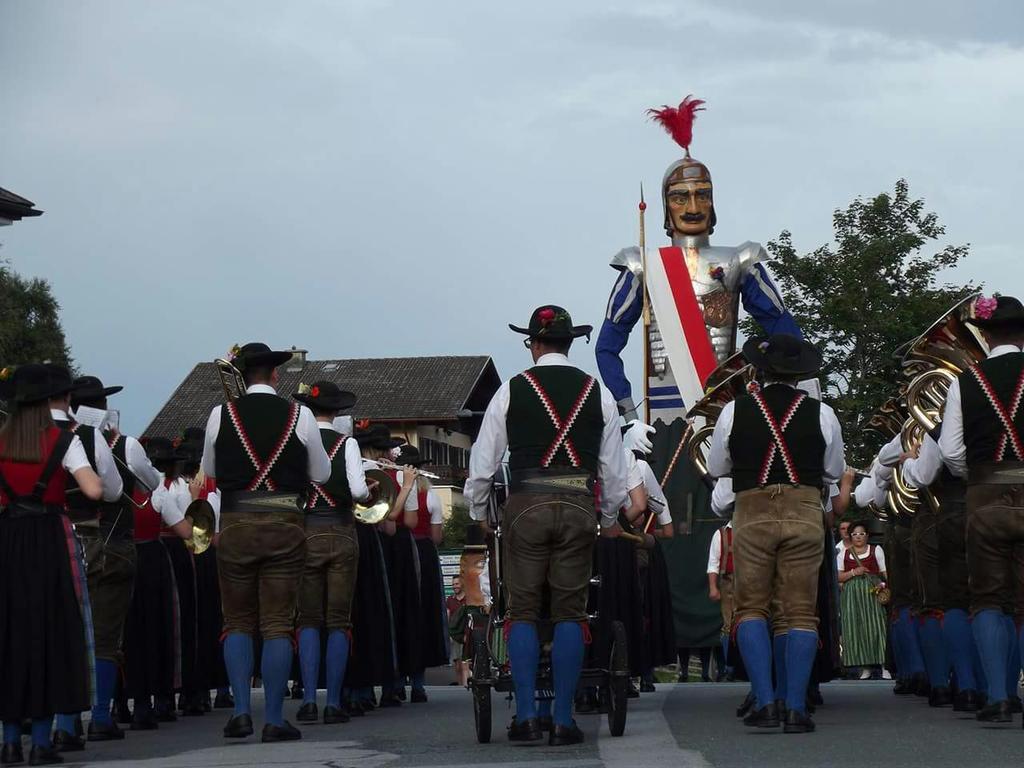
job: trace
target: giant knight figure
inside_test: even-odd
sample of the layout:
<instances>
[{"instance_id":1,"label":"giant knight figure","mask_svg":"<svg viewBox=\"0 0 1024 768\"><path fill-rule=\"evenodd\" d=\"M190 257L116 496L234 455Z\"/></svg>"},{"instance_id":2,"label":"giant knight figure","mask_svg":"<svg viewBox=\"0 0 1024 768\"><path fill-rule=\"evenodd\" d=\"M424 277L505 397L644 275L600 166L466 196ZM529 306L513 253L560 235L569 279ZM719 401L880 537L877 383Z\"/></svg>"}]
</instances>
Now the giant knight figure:
<instances>
[{"instance_id":1,"label":"giant knight figure","mask_svg":"<svg viewBox=\"0 0 1024 768\"><path fill-rule=\"evenodd\" d=\"M627 420L642 418L655 427L652 465L659 480L673 464L665 489L678 535L665 547L671 575L678 647L710 647L716 643L720 613L707 597L705 569L710 539L721 522L710 513L709 493L678 449L685 430L685 412L701 398L710 372L736 352L739 303L763 328L765 334L784 332L801 335L764 266L768 256L760 244L749 241L734 247L709 244L717 220L708 166L690 157L693 118L704 102L687 97L679 106L649 111L683 149L686 156L670 165L663 178L664 228L672 243L644 255L637 246L620 250L610 264L618 272L596 346L596 357L601 376ZM630 334L643 315L645 288L650 300L650 323L643 346L646 357L643 408L639 414L621 356Z\"/></svg>"}]
</instances>

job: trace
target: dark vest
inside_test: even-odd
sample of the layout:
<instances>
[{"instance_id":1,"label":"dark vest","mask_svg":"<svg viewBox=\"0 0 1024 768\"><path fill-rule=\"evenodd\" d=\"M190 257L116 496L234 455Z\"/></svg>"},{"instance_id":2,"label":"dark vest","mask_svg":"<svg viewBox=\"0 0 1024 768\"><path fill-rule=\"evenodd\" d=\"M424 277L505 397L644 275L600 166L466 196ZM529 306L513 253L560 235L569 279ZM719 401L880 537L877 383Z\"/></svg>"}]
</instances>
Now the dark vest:
<instances>
[{"instance_id":1,"label":"dark vest","mask_svg":"<svg viewBox=\"0 0 1024 768\"><path fill-rule=\"evenodd\" d=\"M345 445L346 437L330 429L319 429L324 447L331 459L331 475L327 482L319 485L312 483L308 493L307 515L335 517L341 516L350 519L353 506L353 499L347 476L345 456Z\"/></svg>"},{"instance_id":2,"label":"dark vest","mask_svg":"<svg viewBox=\"0 0 1024 768\"><path fill-rule=\"evenodd\" d=\"M584 469L596 476L599 465L599 454L604 423L602 410L600 385L586 373L572 366L536 366L510 380L510 401L506 420L509 450L509 467L512 472L543 467ZM565 438L557 445L559 431L554 419L561 425L575 409L576 416ZM530 382L531 377L545 394L554 417L545 406L545 402ZM589 381L590 390L584 400L578 402Z\"/></svg>"},{"instance_id":3,"label":"dark vest","mask_svg":"<svg viewBox=\"0 0 1024 768\"><path fill-rule=\"evenodd\" d=\"M262 464L268 460L283 439L284 446L269 475L269 483L263 482L256 488L248 488L258 475L256 467L246 451L232 422L228 405L222 407L221 419L215 445L215 457L217 488L226 493L249 490L297 493L305 491L309 483L307 464L307 451L295 432L297 424L297 405L295 424L289 425L292 414L292 404L277 395L266 393L250 393L233 401L242 428L251 443L257 460Z\"/></svg>"},{"instance_id":4,"label":"dark vest","mask_svg":"<svg viewBox=\"0 0 1024 768\"><path fill-rule=\"evenodd\" d=\"M110 525L116 534L131 537L134 526L134 515L133 506L129 500L134 494L136 483L136 479L133 473L129 470L126 452L127 437L119 434L111 447L117 469L123 484L123 491L121 496L116 502L99 502L101 524ZM102 435L109 445L114 437L113 433L106 432Z\"/></svg>"},{"instance_id":5,"label":"dark vest","mask_svg":"<svg viewBox=\"0 0 1024 768\"><path fill-rule=\"evenodd\" d=\"M791 483L780 450L776 451L766 476L761 477L770 447L774 442L768 423L753 395L743 395L735 400L734 420L729 440L729 447L733 465L733 488L736 493L767 485ZM825 443L820 424L820 402L806 395L796 409L782 435L789 452L800 485L822 487L823 479ZM799 392L788 385L774 384L763 388L761 394L769 410L780 425Z\"/></svg>"},{"instance_id":6,"label":"dark vest","mask_svg":"<svg viewBox=\"0 0 1024 768\"><path fill-rule=\"evenodd\" d=\"M100 509L100 503L89 499L82 494L73 476L68 472L66 484L66 495L69 518L74 522L82 522L94 520L98 517ZM74 425L69 421L56 419L55 423L60 429L73 430L82 442L89 464L93 470L97 471L95 452L95 431L93 427L84 425Z\"/></svg>"},{"instance_id":7,"label":"dark vest","mask_svg":"<svg viewBox=\"0 0 1024 768\"><path fill-rule=\"evenodd\" d=\"M999 450L1001 437L1007 432L993 404L973 373L967 370L959 376L967 461L968 469L976 465L1001 461L1022 461L1024 457L1018 458L1009 439L1000 457ZM1010 353L982 361L977 367L990 384L995 395L1009 413L1015 390L1024 370L1024 353ZM1020 408L1012 422L1024 441L1024 408Z\"/></svg>"}]
</instances>

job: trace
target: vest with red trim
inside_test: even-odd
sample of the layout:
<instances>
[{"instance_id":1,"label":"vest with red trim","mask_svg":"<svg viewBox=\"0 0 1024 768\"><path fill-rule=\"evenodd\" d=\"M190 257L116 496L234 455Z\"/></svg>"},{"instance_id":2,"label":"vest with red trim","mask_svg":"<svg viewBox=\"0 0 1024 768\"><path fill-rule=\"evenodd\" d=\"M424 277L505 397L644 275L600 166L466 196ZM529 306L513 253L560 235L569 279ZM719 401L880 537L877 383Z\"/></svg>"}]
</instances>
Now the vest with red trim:
<instances>
[{"instance_id":1,"label":"vest with red trim","mask_svg":"<svg viewBox=\"0 0 1024 768\"><path fill-rule=\"evenodd\" d=\"M730 575L734 573L733 552L733 528L726 526L721 529L720 542L720 558L719 573L725 575Z\"/></svg>"},{"instance_id":2,"label":"vest with red trim","mask_svg":"<svg viewBox=\"0 0 1024 768\"><path fill-rule=\"evenodd\" d=\"M823 483L825 443L820 424L820 402L785 384L770 384L757 393L744 395L735 400L734 420L729 440L729 447L733 465L733 488L736 493L773 484L795 484L821 487ZM783 446L777 443L770 421L780 429Z\"/></svg>"},{"instance_id":3,"label":"vest with red trim","mask_svg":"<svg viewBox=\"0 0 1024 768\"><path fill-rule=\"evenodd\" d=\"M1014 443L1024 452L1024 408L1020 402L1024 391L1024 353L1009 353L985 360L959 376L966 454L968 469L979 464L1007 461L1024 461L1024 455L1017 456ZM1004 418L1008 420L1015 434L1011 435Z\"/></svg>"},{"instance_id":4,"label":"vest with red trim","mask_svg":"<svg viewBox=\"0 0 1024 768\"><path fill-rule=\"evenodd\" d=\"M348 438L332 429L321 429L320 433L325 449L331 459L331 474L329 480L322 484L310 483L307 498L307 514L327 515L333 515L339 512L351 512L353 508L353 499L347 476L345 456L345 443Z\"/></svg>"},{"instance_id":5,"label":"vest with red trim","mask_svg":"<svg viewBox=\"0 0 1024 768\"><path fill-rule=\"evenodd\" d=\"M508 438L510 471L544 468L578 468L597 475L601 442L604 424L599 383L583 371L571 366L536 366L509 380L510 400L506 421Z\"/></svg>"},{"instance_id":6,"label":"vest with red trim","mask_svg":"<svg viewBox=\"0 0 1024 768\"><path fill-rule=\"evenodd\" d=\"M298 406L277 395L266 393L248 393L222 407L219 429L215 443L216 479L218 488L224 493L243 491L271 491L285 493L297 493L306 490L309 483L306 449L296 434ZM260 470L276 453L277 458L265 480L251 487L261 474ZM239 434L239 428L246 437L253 452L248 451ZM238 430L232 418L232 411L238 416Z\"/></svg>"},{"instance_id":7,"label":"vest with red trim","mask_svg":"<svg viewBox=\"0 0 1024 768\"><path fill-rule=\"evenodd\" d=\"M428 495L428 491L419 490L417 493L417 499L418 507L416 524L412 529L413 538L430 538L431 534L431 528L430 513L427 502ZM404 518L402 518L404 524Z\"/></svg>"},{"instance_id":8,"label":"vest with red trim","mask_svg":"<svg viewBox=\"0 0 1024 768\"><path fill-rule=\"evenodd\" d=\"M870 574L880 574L881 570L875 554L876 549L875 545L869 545L869 552L863 556L859 556L861 566L865 568ZM851 548L847 548L844 555L844 571L851 571L858 567L857 559L855 559Z\"/></svg>"},{"instance_id":9,"label":"vest with red trim","mask_svg":"<svg viewBox=\"0 0 1024 768\"><path fill-rule=\"evenodd\" d=\"M0 471L13 492L18 496L31 496L60 434L60 430L56 428L49 428L42 437L42 460L38 462L16 462L5 458L0 460ZM69 475L62 465L58 467L49 480L41 499L43 503L64 506L66 501L66 482ZM0 491L0 506L6 505L8 501L7 496Z\"/></svg>"}]
</instances>

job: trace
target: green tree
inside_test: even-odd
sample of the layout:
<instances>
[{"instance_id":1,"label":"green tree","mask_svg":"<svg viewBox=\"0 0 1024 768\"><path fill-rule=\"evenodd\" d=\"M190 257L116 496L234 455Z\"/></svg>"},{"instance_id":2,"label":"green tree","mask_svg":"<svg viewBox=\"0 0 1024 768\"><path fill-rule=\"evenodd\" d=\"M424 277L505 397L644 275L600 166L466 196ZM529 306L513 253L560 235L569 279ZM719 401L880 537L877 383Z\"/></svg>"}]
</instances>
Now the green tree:
<instances>
[{"instance_id":1,"label":"green tree","mask_svg":"<svg viewBox=\"0 0 1024 768\"><path fill-rule=\"evenodd\" d=\"M772 268L786 303L807 339L822 349L826 363L821 376L826 398L838 413L846 439L848 462L854 466L866 466L880 445L881 436L867 428L870 417L885 400L895 394L900 377L899 363L892 354L902 343L913 338L977 286L941 281L942 273L968 256L968 245L948 245L940 249L936 241L945 233L935 213L925 211L924 200L911 198L906 180L899 180L893 193L884 192L871 199L859 198L833 215L834 241L802 256L797 253L788 230L766 246L774 259ZM757 327L748 321L746 333L758 333Z\"/></svg>"},{"instance_id":2,"label":"green tree","mask_svg":"<svg viewBox=\"0 0 1024 768\"><path fill-rule=\"evenodd\" d=\"M464 546L466 537L466 528L472 521L469 514L469 507L465 504L453 504L449 515L443 524L442 548L460 548Z\"/></svg>"},{"instance_id":3,"label":"green tree","mask_svg":"<svg viewBox=\"0 0 1024 768\"><path fill-rule=\"evenodd\" d=\"M26 279L14 272L7 263L0 262L0 366L19 365L31 362L49 361L71 366L70 353L59 318L60 305L52 294L49 282L39 278Z\"/></svg>"}]
</instances>

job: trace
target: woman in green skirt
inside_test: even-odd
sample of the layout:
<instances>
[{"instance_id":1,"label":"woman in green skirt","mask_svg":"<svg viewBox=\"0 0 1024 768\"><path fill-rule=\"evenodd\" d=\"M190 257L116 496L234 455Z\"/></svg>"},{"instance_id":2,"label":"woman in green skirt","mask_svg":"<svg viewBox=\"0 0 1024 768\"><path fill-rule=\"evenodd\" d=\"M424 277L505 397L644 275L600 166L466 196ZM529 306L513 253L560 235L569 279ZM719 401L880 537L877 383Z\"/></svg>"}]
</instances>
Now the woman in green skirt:
<instances>
[{"instance_id":1,"label":"woman in green skirt","mask_svg":"<svg viewBox=\"0 0 1024 768\"><path fill-rule=\"evenodd\" d=\"M885 663L887 630L885 609L875 595L886 579L883 548L868 544L866 523L853 523L849 530L851 541L850 546L838 554L837 559L839 581L841 586L842 658L845 667L862 668L861 678L881 678L881 666Z\"/></svg>"}]
</instances>

